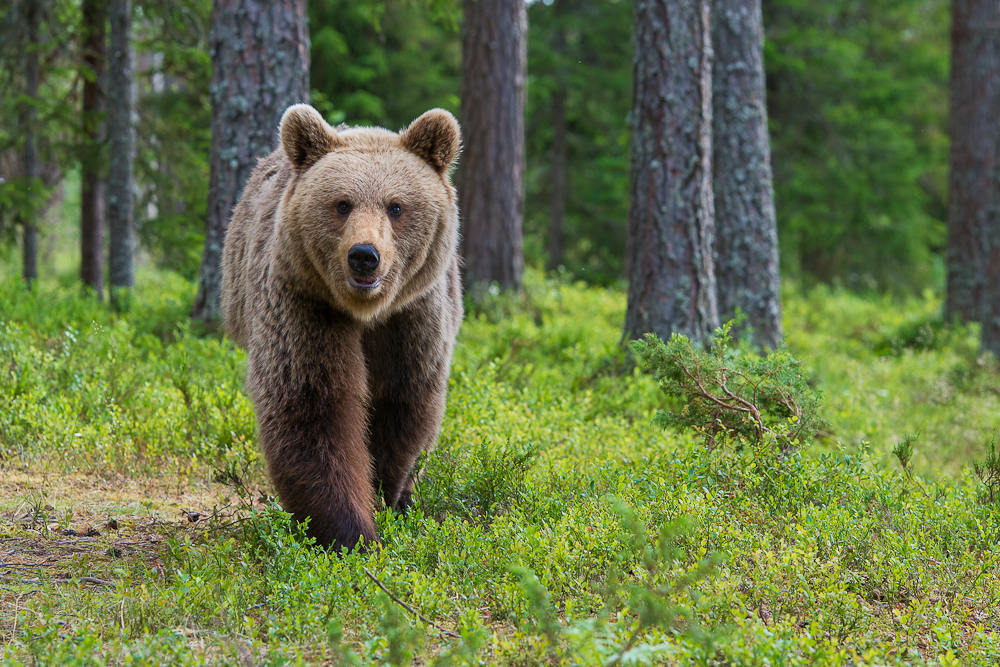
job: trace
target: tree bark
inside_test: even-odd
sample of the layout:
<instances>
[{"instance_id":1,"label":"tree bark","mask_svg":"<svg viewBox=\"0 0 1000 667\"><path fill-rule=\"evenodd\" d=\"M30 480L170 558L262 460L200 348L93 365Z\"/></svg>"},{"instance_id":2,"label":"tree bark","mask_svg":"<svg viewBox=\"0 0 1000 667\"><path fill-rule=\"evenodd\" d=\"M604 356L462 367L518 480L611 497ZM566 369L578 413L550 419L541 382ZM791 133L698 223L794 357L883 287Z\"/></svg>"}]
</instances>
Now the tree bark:
<instances>
[{"instance_id":1,"label":"tree bark","mask_svg":"<svg viewBox=\"0 0 1000 667\"><path fill-rule=\"evenodd\" d=\"M699 341L705 341L719 324L713 254L715 229L712 184L712 56L709 0L679 3L668 0L636 0L635 18L631 177L628 245L626 261L629 286L625 328L626 341L652 332L665 339L675 332Z\"/></svg>"},{"instance_id":2,"label":"tree bark","mask_svg":"<svg viewBox=\"0 0 1000 667\"><path fill-rule=\"evenodd\" d=\"M106 0L84 0L82 6L82 48L84 65L90 71L83 85L83 100L82 104L83 126L89 139L86 156L81 162L81 259L80 278L97 296L99 300L102 296L104 283L104 184L100 174L100 149L102 134L102 124L99 117L104 105L101 89L106 55L105 31L106 11Z\"/></svg>"},{"instance_id":3,"label":"tree bark","mask_svg":"<svg viewBox=\"0 0 1000 667\"><path fill-rule=\"evenodd\" d=\"M109 139L109 172L106 188L106 215L109 231L109 300L114 310L123 311L129 307L131 289L134 285L134 177L135 131L133 120L133 101L132 87L134 69L131 39L131 0L109 0L110 46L108 65L108 100L107 131Z\"/></svg>"},{"instance_id":4,"label":"tree bark","mask_svg":"<svg viewBox=\"0 0 1000 667\"><path fill-rule=\"evenodd\" d=\"M502 287L519 287L524 267L522 230L524 195L524 118L527 52L527 10L523 0L463 0L461 119L464 140L463 161L457 177L464 224L462 250L465 261L465 285L476 294L485 284L496 282Z\"/></svg>"},{"instance_id":5,"label":"tree bark","mask_svg":"<svg viewBox=\"0 0 1000 667\"><path fill-rule=\"evenodd\" d=\"M213 62L212 91L212 136L206 241L200 270L198 290L191 317L213 324L218 322L222 248L230 216L258 159L272 151L281 115L289 105L309 102L309 38L305 0L214 0L209 47Z\"/></svg>"},{"instance_id":6,"label":"tree bark","mask_svg":"<svg viewBox=\"0 0 1000 667\"><path fill-rule=\"evenodd\" d=\"M713 22L713 175L716 233L716 276L720 317L724 321L736 318L737 308L746 315L745 325L752 330L754 343L776 350L782 338L778 244L767 118L763 52L764 34L760 0L715 0Z\"/></svg>"},{"instance_id":7,"label":"tree bark","mask_svg":"<svg viewBox=\"0 0 1000 667\"><path fill-rule=\"evenodd\" d=\"M40 39L39 32L41 7L38 0L27 0L24 4L25 20L29 47L25 52L26 96L34 101L38 98L40 74L39 51ZM37 146L37 108L32 104L26 104L23 113L24 149L24 170L30 188L38 187L40 174ZM39 209L36 208L23 222L23 259L22 276L29 289L38 277L37 259L38 249L38 237L37 226Z\"/></svg>"},{"instance_id":8,"label":"tree bark","mask_svg":"<svg viewBox=\"0 0 1000 667\"><path fill-rule=\"evenodd\" d=\"M996 129L1000 123L1000 69L998 59L1000 48L1000 4L992 0L952 0L952 66L950 90L950 166L948 218L947 281L945 316L947 320L978 321L984 316L984 300L987 275L988 251L996 234L989 221L991 207L996 205Z\"/></svg>"}]
</instances>

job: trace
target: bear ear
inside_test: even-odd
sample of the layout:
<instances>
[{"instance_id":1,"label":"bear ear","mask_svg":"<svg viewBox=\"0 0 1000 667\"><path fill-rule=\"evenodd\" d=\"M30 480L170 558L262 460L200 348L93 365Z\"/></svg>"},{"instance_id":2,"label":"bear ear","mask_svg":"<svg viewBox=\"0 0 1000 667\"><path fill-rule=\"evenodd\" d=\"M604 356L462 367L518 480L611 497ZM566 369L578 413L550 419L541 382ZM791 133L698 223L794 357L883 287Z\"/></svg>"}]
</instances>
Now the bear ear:
<instances>
[{"instance_id":1,"label":"bear ear","mask_svg":"<svg viewBox=\"0 0 1000 667\"><path fill-rule=\"evenodd\" d=\"M437 172L442 173L454 164L459 154L461 143L461 133L458 123L452 114L442 109L433 109L424 113L400 133L402 146L428 162Z\"/></svg>"},{"instance_id":2,"label":"bear ear","mask_svg":"<svg viewBox=\"0 0 1000 667\"><path fill-rule=\"evenodd\" d=\"M298 172L306 170L335 147L336 131L328 125L314 108L306 104L298 104L290 107L284 113L280 122L280 132L281 142L287 156Z\"/></svg>"}]
</instances>

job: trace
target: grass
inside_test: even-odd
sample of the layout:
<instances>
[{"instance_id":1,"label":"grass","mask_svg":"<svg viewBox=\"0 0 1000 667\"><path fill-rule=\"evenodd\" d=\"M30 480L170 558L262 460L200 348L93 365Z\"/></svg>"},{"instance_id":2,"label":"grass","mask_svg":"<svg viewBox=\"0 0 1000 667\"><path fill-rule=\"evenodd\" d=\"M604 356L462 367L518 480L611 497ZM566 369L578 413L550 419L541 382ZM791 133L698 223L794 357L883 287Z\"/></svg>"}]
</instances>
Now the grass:
<instances>
[{"instance_id":1,"label":"grass","mask_svg":"<svg viewBox=\"0 0 1000 667\"><path fill-rule=\"evenodd\" d=\"M803 360L809 384L822 392L824 432L796 454L773 456L728 447L706 448L698 434L653 426L656 409L677 408L642 371L627 372L619 349L624 294L529 274L523 296L498 295L468 317L457 348L439 448L421 462L417 510L404 517L380 513L381 548L366 555L331 556L308 545L273 500L256 448L253 410L243 390L246 357L223 338L197 335L185 320L195 287L167 273L142 273L131 314L117 318L70 283L50 280L29 295L14 279L0 284L0 661L11 664L605 664L831 665L858 664L1000 664L1000 509L972 465L989 460L992 431L1000 420L1000 376L992 359L978 355L975 330L938 322L940 304L932 293L902 301L821 289L804 293L792 286L784 294L787 347ZM905 470L891 452L919 431Z\"/></svg>"}]
</instances>

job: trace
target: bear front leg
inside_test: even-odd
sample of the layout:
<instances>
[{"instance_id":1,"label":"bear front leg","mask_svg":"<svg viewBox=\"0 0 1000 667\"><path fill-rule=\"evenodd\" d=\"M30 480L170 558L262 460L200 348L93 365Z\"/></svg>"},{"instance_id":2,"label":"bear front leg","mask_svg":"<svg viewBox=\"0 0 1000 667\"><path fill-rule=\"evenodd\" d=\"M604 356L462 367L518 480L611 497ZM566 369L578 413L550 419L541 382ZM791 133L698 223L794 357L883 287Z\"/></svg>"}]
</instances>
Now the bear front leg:
<instances>
[{"instance_id":1,"label":"bear front leg","mask_svg":"<svg viewBox=\"0 0 1000 667\"><path fill-rule=\"evenodd\" d=\"M412 504L412 485L411 472L420 454L432 448L438 436L444 412L452 343L441 335L442 328L437 323L437 313L418 307L394 316L365 334L364 351L368 366L371 401L369 425L369 448L375 465L376 483L387 506L403 512Z\"/></svg>"},{"instance_id":2,"label":"bear front leg","mask_svg":"<svg viewBox=\"0 0 1000 667\"><path fill-rule=\"evenodd\" d=\"M350 323L327 317L324 322L306 321L289 328L280 319L271 326L256 326L248 357L248 384L257 412L261 445L281 504L297 523L309 519L307 534L326 547L353 549L362 537L366 545L376 541L371 458L366 446L366 371L361 351L360 335ZM311 311L308 316L314 320L323 312Z\"/></svg>"}]
</instances>

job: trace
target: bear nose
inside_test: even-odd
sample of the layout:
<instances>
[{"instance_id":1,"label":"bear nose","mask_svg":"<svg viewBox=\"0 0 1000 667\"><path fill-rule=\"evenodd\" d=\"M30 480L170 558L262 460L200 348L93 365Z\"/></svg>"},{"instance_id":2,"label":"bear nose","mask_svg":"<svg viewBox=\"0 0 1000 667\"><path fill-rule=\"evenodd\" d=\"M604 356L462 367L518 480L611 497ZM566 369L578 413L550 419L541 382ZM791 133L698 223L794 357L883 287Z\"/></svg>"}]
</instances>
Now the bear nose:
<instances>
[{"instance_id":1,"label":"bear nose","mask_svg":"<svg viewBox=\"0 0 1000 667\"><path fill-rule=\"evenodd\" d=\"M375 247L371 245L363 244L353 246L348 253L348 263L350 268L358 274L362 275L369 274L375 271L379 265L380 261L379 255Z\"/></svg>"}]
</instances>

